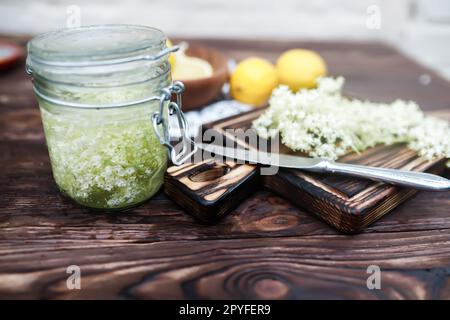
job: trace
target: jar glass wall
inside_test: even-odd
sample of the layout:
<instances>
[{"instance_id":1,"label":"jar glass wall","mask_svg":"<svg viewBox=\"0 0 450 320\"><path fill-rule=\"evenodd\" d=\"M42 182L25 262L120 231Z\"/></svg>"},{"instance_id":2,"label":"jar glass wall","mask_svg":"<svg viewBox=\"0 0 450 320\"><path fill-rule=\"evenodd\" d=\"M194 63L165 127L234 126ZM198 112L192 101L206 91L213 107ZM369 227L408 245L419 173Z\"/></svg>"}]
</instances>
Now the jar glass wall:
<instances>
[{"instance_id":1,"label":"jar glass wall","mask_svg":"<svg viewBox=\"0 0 450 320\"><path fill-rule=\"evenodd\" d=\"M54 178L61 191L78 203L88 207L104 209L123 209L145 201L156 193L162 184L167 162L167 149L160 143L152 125L152 115L160 109L159 95L162 89L170 85L170 68L166 55L152 59L144 57L153 57L166 48L164 34L157 29L135 26L102 26L63 30L38 37L30 41L27 65L32 73L34 86L38 99Z\"/></svg>"}]
</instances>

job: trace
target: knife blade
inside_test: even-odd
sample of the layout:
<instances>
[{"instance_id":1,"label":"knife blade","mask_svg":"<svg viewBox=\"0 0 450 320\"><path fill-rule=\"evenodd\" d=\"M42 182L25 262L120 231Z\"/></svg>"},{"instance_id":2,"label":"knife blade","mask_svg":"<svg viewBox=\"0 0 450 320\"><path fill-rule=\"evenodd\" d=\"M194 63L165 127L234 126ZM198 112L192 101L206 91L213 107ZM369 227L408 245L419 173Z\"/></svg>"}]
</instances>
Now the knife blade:
<instances>
[{"instance_id":1,"label":"knife blade","mask_svg":"<svg viewBox=\"0 0 450 320\"><path fill-rule=\"evenodd\" d=\"M403 186L422 190L437 191L450 191L450 180L433 174L395 169L340 163L324 159L303 157L239 148L234 148L224 147L212 144L198 143L197 146L205 151L228 158L252 163L286 168L306 170L306 171L319 172L338 174L379 181L395 185Z\"/></svg>"}]
</instances>

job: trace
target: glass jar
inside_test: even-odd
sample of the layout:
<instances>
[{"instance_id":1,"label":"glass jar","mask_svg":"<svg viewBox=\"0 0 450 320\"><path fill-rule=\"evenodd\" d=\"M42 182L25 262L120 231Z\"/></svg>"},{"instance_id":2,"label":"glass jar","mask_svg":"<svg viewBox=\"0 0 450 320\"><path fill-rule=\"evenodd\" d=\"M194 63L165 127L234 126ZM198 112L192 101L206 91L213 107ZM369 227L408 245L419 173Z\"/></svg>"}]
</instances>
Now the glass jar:
<instances>
[{"instance_id":1,"label":"glass jar","mask_svg":"<svg viewBox=\"0 0 450 320\"><path fill-rule=\"evenodd\" d=\"M180 163L188 156L185 144L181 153L177 154L168 137L167 116L169 112L177 116L181 127L187 126L180 107L183 87L181 83L171 83L168 54L178 48L166 48L166 36L159 30L142 26L118 25L107 25L66 29L37 36L28 43L27 71L32 75L34 89L38 100L54 178L62 193L84 206L102 209L123 209L140 203L152 197L162 185L167 162L167 146L173 162ZM170 102L173 93L177 93L177 102ZM187 130L184 136L188 138ZM190 143L189 139L183 142Z\"/></svg>"}]
</instances>

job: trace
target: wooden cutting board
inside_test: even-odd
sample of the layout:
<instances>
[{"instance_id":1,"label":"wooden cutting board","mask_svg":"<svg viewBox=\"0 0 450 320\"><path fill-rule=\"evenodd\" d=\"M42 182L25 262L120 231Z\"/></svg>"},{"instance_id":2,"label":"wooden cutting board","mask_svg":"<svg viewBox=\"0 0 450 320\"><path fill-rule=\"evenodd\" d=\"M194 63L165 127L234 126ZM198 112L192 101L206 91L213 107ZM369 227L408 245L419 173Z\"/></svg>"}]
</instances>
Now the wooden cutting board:
<instances>
[{"instance_id":1,"label":"wooden cutting board","mask_svg":"<svg viewBox=\"0 0 450 320\"><path fill-rule=\"evenodd\" d=\"M417 192L413 189L397 187L374 181L327 174L320 174L291 169L280 169L276 175L260 175L258 166L247 164L238 164L232 161L220 163L210 159L202 162L170 167L166 172L164 190L171 198L201 222L210 224L218 221L258 188L265 187L296 205L314 214L327 223L345 233L356 233L380 218ZM446 159L438 159L432 162L425 161L413 151L400 144L391 146L379 146L368 150L361 154L352 153L340 158L340 162L434 173L441 174L445 169ZM226 138L241 145L248 145L241 137L230 135L225 129L250 129L252 122L265 110L259 109L206 125L204 129L212 129L221 134ZM280 153L292 153L286 148L281 148Z\"/></svg>"}]
</instances>

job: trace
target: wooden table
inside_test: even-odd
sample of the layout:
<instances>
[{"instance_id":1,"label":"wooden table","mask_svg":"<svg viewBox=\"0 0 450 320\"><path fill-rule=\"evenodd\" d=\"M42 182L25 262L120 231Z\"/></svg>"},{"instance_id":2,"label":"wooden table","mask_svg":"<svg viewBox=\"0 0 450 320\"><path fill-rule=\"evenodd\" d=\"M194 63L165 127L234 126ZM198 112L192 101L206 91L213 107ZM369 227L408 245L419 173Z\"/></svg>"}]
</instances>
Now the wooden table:
<instances>
[{"instance_id":1,"label":"wooden table","mask_svg":"<svg viewBox=\"0 0 450 320\"><path fill-rule=\"evenodd\" d=\"M265 191L259 191L216 226L203 226L198 224L162 193L131 212L110 214L90 212L77 206L60 195L53 181L38 108L32 93L32 85L22 66L0 75L0 298L48 298L53 299L84 298L192 298L221 299L225 298L288 299L322 298L341 299L356 298L379 299L450 299L450 193L421 193L370 227L362 234L351 236L341 235L309 214L294 207L284 200ZM381 44L231 41L203 40L204 43L217 47L230 57L240 59L254 54L274 60L283 50L293 47L313 48L325 57L331 74L341 74L347 78L346 93L375 100L388 101L399 98L416 100L427 110L450 111L450 84L429 70L404 57L392 48ZM78 265L81 269L81 290L68 290L66 285L68 265ZM368 265L381 267L381 290L369 290L366 285Z\"/></svg>"}]
</instances>

